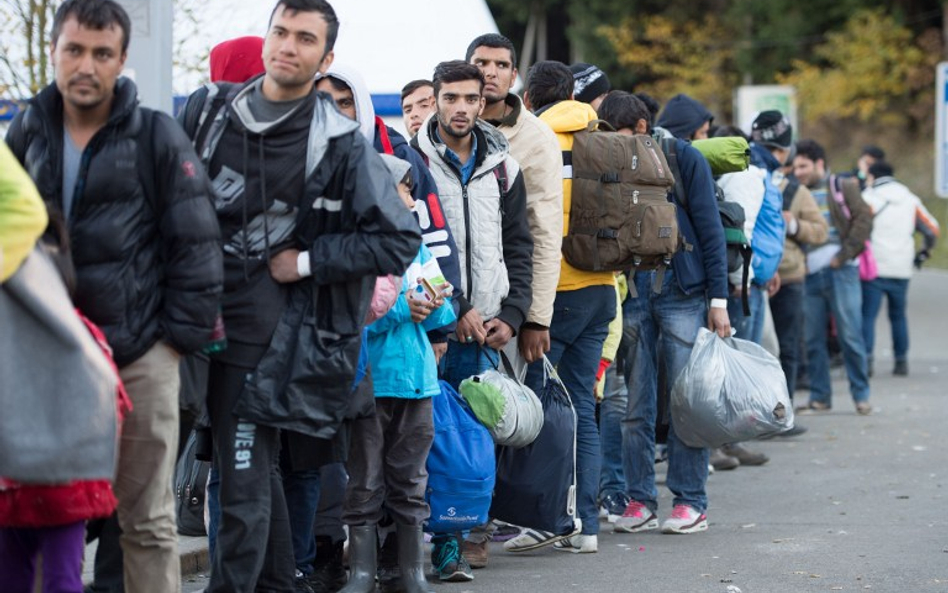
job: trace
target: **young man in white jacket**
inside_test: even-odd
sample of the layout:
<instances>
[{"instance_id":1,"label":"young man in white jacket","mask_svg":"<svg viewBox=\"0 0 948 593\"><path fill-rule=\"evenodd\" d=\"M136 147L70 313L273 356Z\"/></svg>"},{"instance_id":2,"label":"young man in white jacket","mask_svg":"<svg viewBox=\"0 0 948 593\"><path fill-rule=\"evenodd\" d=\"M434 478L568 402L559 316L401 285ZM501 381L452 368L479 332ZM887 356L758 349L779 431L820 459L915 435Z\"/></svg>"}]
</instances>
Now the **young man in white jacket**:
<instances>
[{"instance_id":1,"label":"young man in white jacket","mask_svg":"<svg viewBox=\"0 0 948 593\"><path fill-rule=\"evenodd\" d=\"M875 322L884 295L887 299L895 363L893 375L908 376L907 355L909 344L906 310L908 285L912 274L913 263L919 268L936 241L940 233L937 221L926 209L919 198L894 178L892 165L884 161L878 161L870 166L863 198L872 209L874 218L871 242L878 269L878 278L862 282L863 301L862 308L864 337L869 363L869 373L872 374ZM924 235L924 248L916 256L914 234L917 230Z\"/></svg>"}]
</instances>

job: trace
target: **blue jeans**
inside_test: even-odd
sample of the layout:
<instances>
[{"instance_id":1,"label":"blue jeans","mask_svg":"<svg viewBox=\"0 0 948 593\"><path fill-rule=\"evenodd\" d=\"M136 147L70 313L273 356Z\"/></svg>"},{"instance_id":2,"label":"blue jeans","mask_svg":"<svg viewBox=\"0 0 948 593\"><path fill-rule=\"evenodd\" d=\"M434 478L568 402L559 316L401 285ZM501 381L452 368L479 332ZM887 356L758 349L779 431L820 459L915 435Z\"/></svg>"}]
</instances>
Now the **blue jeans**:
<instances>
[{"instance_id":1,"label":"blue jeans","mask_svg":"<svg viewBox=\"0 0 948 593\"><path fill-rule=\"evenodd\" d=\"M764 289L758 285L750 284L748 295L748 302L750 313L747 317L743 315L743 299L739 296L729 296L728 301L728 312L731 323L736 331L736 337L759 344L762 338L764 322Z\"/></svg>"},{"instance_id":2,"label":"blue jeans","mask_svg":"<svg viewBox=\"0 0 948 593\"><path fill-rule=\"evenodd\" d=\"M622 442L622 434L621 427L628 403L628 391L625 381L624 370L619 366L623 363L621 355L613 365L608 368L605 374L604 396L600 405L599 426L601 445L602 468L600 478L600 498L613 494L627 491L623 467Z\"/></svg>"},{"instance_id":3,"label":"blue jeans","mask_svg":"<svg viewBox=\"0 0 948 593\"><path fill-rule=\"evenodd\" d=\"M291 524L291 532L296 568L306 575L312 574L314 568L313 563L316 556L316 535L325 535L331 537L333 542L345 541L345 533L342 526L342 507L347 481L344 463L333 463L322 466L317 470L296 471L286 472L283 481L283 487Z\"/></svg>"},{"instance_id":4,"label":"blue jeans","mask_svg":"<svg viewBox=\"0 0 948 593\"><path fill-rule=\"evenodd\" d=\"M599 533L598 506L599 482L601 470L601 443L595 416L595 380L609 324L615 316L616 290L614 286L598 285L571 291L557 292L554 304L554 313L550 327L551 349L547 357L556 368L558 374L571 398L577 417L576 477L577 481L577 513L582 522L582 534L594 535ZM543 385L543 365L540 361L529 365L525 383L537 392Z\"/></svg>"},{"instance_id":5,"label":"blue jeans","mask_svg":"<svg viewBox=\"0 0 948 593\"><path fill-rule=\"evenodd\" d=\"M220 487L220 473L217 468L216 460L212 460L211 467L209 473L209 479L206 488L206 496L208 507L208 513L209 517L207 529L208 535L208 540L209 558L213 558L216 545L218 528L221 520L221 508L219 495Z\"/></svg>"},{"instance_id":6,"label":"blue jeans","mask_svg":"<svg viewBox=\"0 0 948 593\"><path fill-rule=\"evenodd\" d=\"M672 384L687 364L699 329L707 325L707 306L703 292L687 296L679 289L672 270L666 270L660 295L651 291L655 272L639 272L633 278L639 296L626 299L623 310L625 338L627 342L626 361L626 382L629 386L628 405L622 427L623 455L628 495L653 511L657 510L658 494L655 482L655 432L658 391L658 356L662 357L667 369L668 383ZM708 473L709 449L688 447L678 439L672 421L668 436L668 471L666 483L674 496L673 505L687 504L701 513L707 509L706 485Z\"/></svg>"},{"instance_id":7,"label":"blue jeans","mask_svg":"<svg viewBox=\"0 0 948 593\"><path fill-rule=\"evenodd\" d=\"M316 549L313 529L314 521L320 497L320 470L315 470L285 472L283 479L283 488L290 520L292 544L296 569L307 575L313 573L313 563L316 553Z\"/></svg>"},{"instance_id":8,"label":"blue jeans","mask_svg":"<svg viewBox=\"0 0 948 593\"><path fill-rule=\"evenodd\" d=\"M875 322L884 296L888 299L888 317L891 325L893 352L896 361L906 361L909 347L908 327L906 313L909 280L896 278L877 278L874 280L862 283L862 292L863 302L862 306L863 330L866 352L868 356L872 356L875 340Z\"/></svg>"},{"instance_id":9,"label":"blue jeans","mask_svg":"<svg viewBox=\"0 0 948 593\"><path fill-rule=\"evenodd\" d=\"M832 395L826 334L830 313L835 319L838 338L843 355L846 372L849 379L852 398L856 403L868 401L870 394L867 371L867 362L862 323L862 290L857 266L845 265L837 269L827 268L807 276L805 292L805 321L808 367L811 393L809 401L830 405Z\"/></svg>"},{"instance_id":10,"label":"blue jeans","mask_svg":"<svg viewBox=\"0 0 948 593\"><path fill-rule=\"evenodd\" d=\"M780 362L785 375L788 389L791 399L793 398L800 359L800 342L803 331L804 317L804 282L793 282L782 285L777 293L771 297L769 302L780 349Z\"/></svg>"},{"instance_id":11,"label":"blue jeans","mask_svg":"<svg viewBox=\"0 0 948 593\"><path fill-rule=\"evenodd\" d=\"M481 346L475 342L469 343L462 343L451 340L448 344L448 349L441 361L441 370L442 378L450 384L455 390L459 390L459 385L463 380L480 373L499 364L499 354L486 346Z\"/></svg>"}]
</instances>

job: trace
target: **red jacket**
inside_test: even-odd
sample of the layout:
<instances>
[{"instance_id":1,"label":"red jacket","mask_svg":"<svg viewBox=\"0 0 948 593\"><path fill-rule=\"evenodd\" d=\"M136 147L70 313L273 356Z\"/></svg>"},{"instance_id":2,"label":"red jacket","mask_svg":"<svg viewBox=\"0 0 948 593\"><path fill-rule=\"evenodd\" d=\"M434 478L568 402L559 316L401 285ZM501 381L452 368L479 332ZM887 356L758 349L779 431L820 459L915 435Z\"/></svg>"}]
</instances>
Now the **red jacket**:
<instances>
[{"instance_id":1,"label":"red jacket","mask_svg":"<svg viewBox=\"0 0 948 593\"><path fill-rule=\"evenodd\" d=\"M63 525L111 515L117 503L109 480L87 480L55 485L22 484L0 477L0 527L43 527ZM118 376L118 371L112 359L111 351L101 330L77 311L79 315L103 351ZM119 424L131 408L131 403L120 379L117 394L117 403Z\"/></svg>"}]
</instances>

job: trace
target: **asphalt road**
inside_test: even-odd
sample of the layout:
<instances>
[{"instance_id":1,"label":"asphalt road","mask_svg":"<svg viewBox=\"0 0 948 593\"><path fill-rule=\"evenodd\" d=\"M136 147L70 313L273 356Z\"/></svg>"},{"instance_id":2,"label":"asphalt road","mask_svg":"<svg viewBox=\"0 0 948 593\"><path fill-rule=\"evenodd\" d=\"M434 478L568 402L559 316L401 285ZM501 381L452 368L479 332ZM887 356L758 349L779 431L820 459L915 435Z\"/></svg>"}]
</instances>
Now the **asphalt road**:
<instances>
[{"instance_id":1,"label":"asphalt road","mask_svg":"<svg viewBox=\"0 0 948 593\"><path fill-rule=\"evenodd\" d=\"M575 555L550 549L519 555L504 552L500 544L492 544L489 567L475 572L474 582L461 584L431 584L434 592L501 592L770 593L850 591L899 592L948 592L948 336L948 273L932 271L916 275L910 290L911 353L909 378L893 378L890 342L884 318L880 318L872 401L876 411L869 417L856 416L841 371L834 373L834 410L823 415L798 418L810 431L799 437L750 443L771 457L769 464L716 473L708 479L710 530L696 535L616 534L603 522L598 554ZM188 577L184 591L199 591L207 582L203 576ZM670 494L662 488L660 516L670 511Z\"/></svg>"}]
</instances>

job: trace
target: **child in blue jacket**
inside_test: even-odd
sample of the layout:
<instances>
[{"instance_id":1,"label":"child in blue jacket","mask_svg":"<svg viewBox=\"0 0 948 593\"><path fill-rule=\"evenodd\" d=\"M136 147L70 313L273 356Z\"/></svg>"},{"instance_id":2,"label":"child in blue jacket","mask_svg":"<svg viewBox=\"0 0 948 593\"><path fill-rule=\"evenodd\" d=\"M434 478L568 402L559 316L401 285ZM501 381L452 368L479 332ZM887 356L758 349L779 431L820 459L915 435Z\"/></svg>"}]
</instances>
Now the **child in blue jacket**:
<instances>
[{"instance_id":1,"label":"child in blue jacket","mask_svg":"<svg viewBox=\"0 0 948 593\"><path fill-rule=\"evenodd\" d=\"M377 540L377 526L382 517L383 505L396 524L399 566L404 590L414 593L428 591L423 570L423 523L430 514L424 491L427 483L426 461L434 435L431 397L440 394L435 355L425 332L455 323L454 310L442 294L450 285L434 287L441 293L432 300L416 299L412 294L418 290L423 265L434 257L423 244L418 254L403 276L402 294L388 313L368 327L368 350L376 401L376 416L353 421L347 470L349 475L343 519L349 527L350 578L345 593L367 593L375 591ZM389 155L381 155L399 187L399 193L409 210L415 206L410 193L410 163Z\"/></svg>"}]
</instances>

